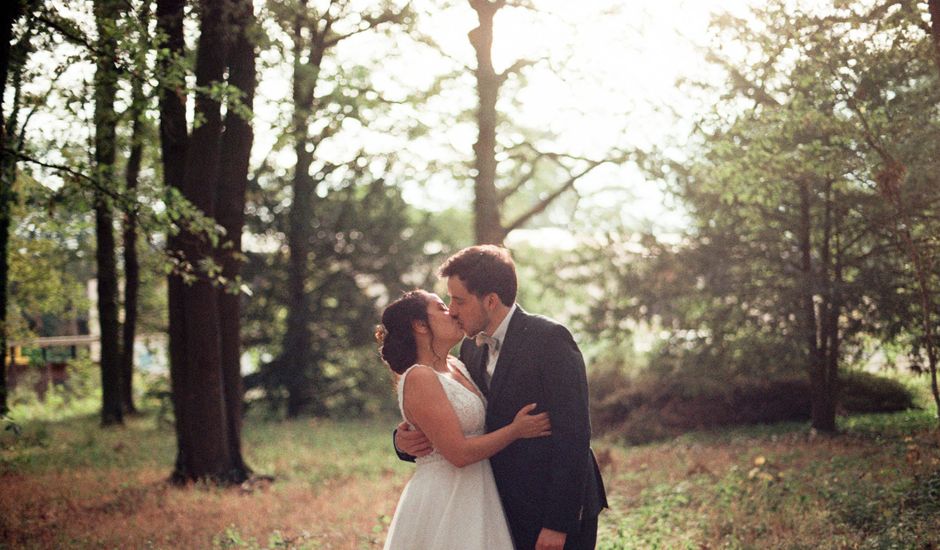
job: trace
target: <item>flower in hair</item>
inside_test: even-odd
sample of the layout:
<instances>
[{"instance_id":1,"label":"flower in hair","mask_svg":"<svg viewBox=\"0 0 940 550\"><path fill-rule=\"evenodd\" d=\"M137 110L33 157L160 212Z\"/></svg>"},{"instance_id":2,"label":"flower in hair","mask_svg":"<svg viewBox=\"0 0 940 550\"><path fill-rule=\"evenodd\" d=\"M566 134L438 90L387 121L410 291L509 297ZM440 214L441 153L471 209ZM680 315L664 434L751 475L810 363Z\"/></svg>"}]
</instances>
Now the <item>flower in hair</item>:
<instances>
[{"instance_id":1,"label":"flower in hair","mask_svg":"<svg viewBox=\"0 0 940 550\"><path fill-rule=\"evenodd\" d=\"M388 332L384 325L376 325L374 336L376 340L379 344L384 344L385 339L388 333Z\"/></svg>"}]
</instances>

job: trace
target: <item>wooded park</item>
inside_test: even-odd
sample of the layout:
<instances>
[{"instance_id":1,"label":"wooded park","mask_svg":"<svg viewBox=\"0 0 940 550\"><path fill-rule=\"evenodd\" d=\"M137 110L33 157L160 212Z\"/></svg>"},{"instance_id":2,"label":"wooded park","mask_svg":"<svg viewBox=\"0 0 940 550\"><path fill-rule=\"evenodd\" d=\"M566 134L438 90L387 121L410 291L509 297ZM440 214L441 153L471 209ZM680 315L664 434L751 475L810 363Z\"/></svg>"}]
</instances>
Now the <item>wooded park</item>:
<instances>
[{"instance_id":1,"label":"wooded park","mask_svg":"<svg viewBox=\"0 0 940 550\"><path fill-rule=\"evenodd\" d=\"M512 252L519 279L518 304L567 325L585 358L593 440L610 507L599 516L597 548L940 548L940 0L662 0L655 2L522 0L7 0L0 29L0 419L0 548L381 548L413 464L397 459L391 433L401 420L392 373L382 361L374 335L386 305L417 287L449 297L437 270L445 259L470 244L497 244Z\"/></svg>"}]
</instances>

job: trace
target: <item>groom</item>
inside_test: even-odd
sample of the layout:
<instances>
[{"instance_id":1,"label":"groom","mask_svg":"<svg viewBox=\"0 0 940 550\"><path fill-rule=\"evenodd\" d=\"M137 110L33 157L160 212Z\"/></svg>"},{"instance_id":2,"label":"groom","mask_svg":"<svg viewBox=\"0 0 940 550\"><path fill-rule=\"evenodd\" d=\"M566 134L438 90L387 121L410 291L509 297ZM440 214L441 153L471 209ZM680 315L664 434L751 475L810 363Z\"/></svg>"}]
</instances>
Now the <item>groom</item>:
<instances>
[{"instance_id":1,"label":"groom","mask_svg":"<svg viewBox=\"0 0 940 550\"><path fill-rule=\"evenodd\" d=\"M568 329L547 318L526 313L515 303L517 284L514 262L506 249L486 244L464 249L447 259L438 272L447 282L451 314L467 336L460 347L460 358L487 399L486 424L489 432L510 424L518 410L528 403L538 403L536 412L549 411L553 433L549 437L518 440L490 459L494 475L517 550L555 550L594 549L596 539L598 514L607 504L603 483L590 444L587 380L583 358ZM423 434L401 423L395 437L395 447L403 461L430 453L430 444Z\"/></svg>"}]
</instances>

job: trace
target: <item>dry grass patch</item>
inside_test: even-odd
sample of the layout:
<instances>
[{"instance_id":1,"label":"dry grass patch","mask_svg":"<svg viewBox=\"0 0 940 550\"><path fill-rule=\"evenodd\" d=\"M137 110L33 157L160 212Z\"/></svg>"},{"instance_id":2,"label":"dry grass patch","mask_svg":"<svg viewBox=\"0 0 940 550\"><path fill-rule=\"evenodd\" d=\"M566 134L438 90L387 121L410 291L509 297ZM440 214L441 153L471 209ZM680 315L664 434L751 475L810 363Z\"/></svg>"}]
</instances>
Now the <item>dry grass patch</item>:
<instances>
[{"instance_id":1,"label":"dry grass patch","mask_svg":"<svg viewBox=\"0 0 940 550\"><path fill-rule=\"evenodd\" d=\"M390 438L393 418L351 422L317 421L273 422L251 419L245 429L246 460L260 473L273 475L276 481L224 489L203 484L180 489L166 484L174 454L172 430L158 427L151 416L133 420L125 429L100 431L93 416L44 425L29 426L18 441L5 434L0 451L0 547L33 548L310 548L363 549L381 547L396 501L413 468L393 457ZM804 425L793 424L686 435L670 442L628 447L608 438L596 443L613 508L602 514L598 548L602 550L636 548L940 548L940 453L929 413L874 416L845 421L845 434L834 438L809 435Z\"/></svg>"},{"instance_id":2,"label":"dry grass patch","mask_svg":"<svg viewBox=\"0 0 940 550\"><path fill-rule=\"evenodd\" d=\"M146 448L163 448L157 440L172 439L172 433L143 418L132 421L126 429L99 432L92 417L63 424L28 428L48 433L23 445L6 439L0 466L0 481L5 489L0 495L0 541L15 548L184 548L277 546L338 549L367 548L381 544L388 521L410 469L397 464L387 447L392 422L339 424L330 422L252 423L246 431L247 459L258 471L276 476L273 483L262 480L231 489L202 484L179 489L166 482L172 462L172 453L156 466ZM96 463L94 459L116 446L117 440L128 446L115 452L128 456ZM56 468L48 455L63 457L63 447L71 447L76 454ZM96 435L90 442L85 429Z\"/></svg>"}]
</instances>

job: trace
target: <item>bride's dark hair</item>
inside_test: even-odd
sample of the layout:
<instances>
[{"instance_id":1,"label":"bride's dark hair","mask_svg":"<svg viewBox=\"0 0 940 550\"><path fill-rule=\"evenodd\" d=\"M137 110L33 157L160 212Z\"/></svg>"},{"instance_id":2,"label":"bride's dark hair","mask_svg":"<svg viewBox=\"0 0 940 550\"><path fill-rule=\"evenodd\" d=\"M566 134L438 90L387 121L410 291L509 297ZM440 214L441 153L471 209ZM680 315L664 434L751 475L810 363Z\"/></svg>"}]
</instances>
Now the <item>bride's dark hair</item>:
<instances>
[{"instance_id":1,"label":"bride's dark hair","mask_svg":"<svg viewBox=\"0 0 940 550\"><path fill-rule=\"evenodd\" d=\"M376 338L381 345L380 351L382 358L392 371L398 374L402 374L417 361L417 342L414 335L413 322L418 321L429 322L427 311L430 299L428 294L421 290L414 290L406 293L396 301L387 306L382 315L382 324L376 329Z\"/></svg>"}]
</instances>

